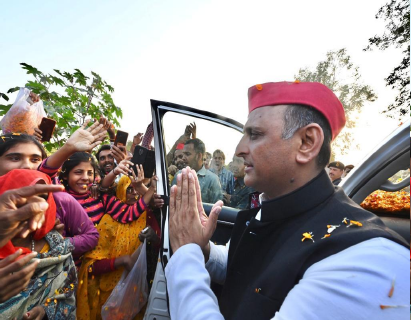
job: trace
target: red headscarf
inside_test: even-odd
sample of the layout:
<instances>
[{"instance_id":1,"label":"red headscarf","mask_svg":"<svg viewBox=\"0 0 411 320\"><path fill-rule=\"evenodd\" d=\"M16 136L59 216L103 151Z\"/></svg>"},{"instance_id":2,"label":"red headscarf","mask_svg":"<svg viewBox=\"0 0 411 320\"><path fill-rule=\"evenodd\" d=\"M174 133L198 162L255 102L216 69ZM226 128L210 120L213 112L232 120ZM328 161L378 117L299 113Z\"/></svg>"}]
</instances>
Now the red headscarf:
<instances>
[{"instance_id":1,"label":"red headscarf","mask_svg":"<svg viewBox=\"0 0 411 320\"><path fill-rule=\"evenodd\" d=\"M43 180L46 184L51 184L51 178L47 175L37 170L15 169L0 177L0 195L9 190L34 185ZM33 234L33 239L37 240L41 239L50 231L54 228L56 217L56 205L52 193L49 193L47 201L49 206L45 214L45 221L40 229L37 229ZM18 250L18 247L14 247L10 240L4 247L0 248L0 259L4 258ZM19 249L23 250L23 255L31 252L32 251L24 247Z\"/></svg>"}]
</instances>

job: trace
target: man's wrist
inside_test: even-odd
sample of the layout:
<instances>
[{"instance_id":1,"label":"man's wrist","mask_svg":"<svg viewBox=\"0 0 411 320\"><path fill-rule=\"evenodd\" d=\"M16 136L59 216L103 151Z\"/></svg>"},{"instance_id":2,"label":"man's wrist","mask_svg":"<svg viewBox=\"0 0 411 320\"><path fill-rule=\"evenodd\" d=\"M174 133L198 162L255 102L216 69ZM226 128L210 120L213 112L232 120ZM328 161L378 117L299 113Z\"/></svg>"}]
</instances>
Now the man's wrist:
<instances>
[{"instance_id":1,"label":"man's wrist","mask_svg":"<svg viewBox=\"0 0 411 320\"><path fill-rule=\"evenodd\" d=\"M207 244L202 248L201 248L204 255L205 261L205 263L207 263L209 259L210 255L211 248L210 243L211 242L207 242Z\"/></svg>"},{"instance_id":2,"label":"man's wrist","mask_svg":"<svg viewBox=\"0 0 411 320\"><path fill-rule=\"evenodd\" d=\"M75 146L69 143L65 143L59 150L63 153L68 157L77 152Z\"/></svg>"}]
</instances>

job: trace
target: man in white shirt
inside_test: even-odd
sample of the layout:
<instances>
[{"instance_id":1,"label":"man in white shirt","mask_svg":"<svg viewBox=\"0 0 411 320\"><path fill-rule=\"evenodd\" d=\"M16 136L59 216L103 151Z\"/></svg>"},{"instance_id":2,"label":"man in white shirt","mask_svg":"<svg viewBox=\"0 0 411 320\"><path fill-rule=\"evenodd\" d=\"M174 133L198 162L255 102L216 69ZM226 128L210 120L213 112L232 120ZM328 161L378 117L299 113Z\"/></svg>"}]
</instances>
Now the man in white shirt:
<instances>
[{"instance_id":1,"label":"man in white shirt","mask_svg":"<svg viewBox=\"0 0 411 320\"><path fill-rule=\"evenodd\" d=\"M330 158L330 144L345 125L344 110L338 98L326 87L320 83L280 82L253 86L249 90L249 117L244 129L244 135L237 147L236 155L244 158L246 166L245 184L263 193L261 207L239 212L233 231L229 249L210 243L222 203L216 202L207 221L201 203L201 192L195 172L187 167L177 178L177 186L172 186L170 200L170 242L174 253L166 268L166 274L172 319L357 319L398 319L408 316L408 244L398 235L385 227L381 220L353 203L339 187L333 186L324 169ZM224 284L219 302L209 287L211 274L212 280Z\"/></svg>"}]
</instances>

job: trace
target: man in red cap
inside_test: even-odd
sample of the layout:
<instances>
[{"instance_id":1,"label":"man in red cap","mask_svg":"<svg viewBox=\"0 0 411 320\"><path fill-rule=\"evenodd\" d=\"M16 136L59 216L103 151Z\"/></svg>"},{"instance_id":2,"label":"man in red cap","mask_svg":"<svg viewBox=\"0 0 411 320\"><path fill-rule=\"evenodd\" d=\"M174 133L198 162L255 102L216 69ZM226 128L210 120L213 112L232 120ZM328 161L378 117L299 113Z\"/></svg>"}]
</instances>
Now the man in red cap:
<instances>
[{"instance_id":1,"label":"man in red cap","mask_svg":"<svg viewBox=\"0 0 411 320\"><path fill-rule=\"evenodd\" d=\"M214 231L222 203L217 201L210 214L208 220L204 218L202 206L196 202L200 197L196 173L187 167L177 178L178 184L171 189L169 227L171 247L174 253L165 269L172 319L335 319L397 319L408 316L408 244L398 235L387 228L378 217L364 210L348 198L342 189L332 184L325 170L331 154L331 142L345 125L345 115L341 103L331 90L319 83L279 82L253 86L249 90L249 117L244 129L244 134L236 149L236 155L245 159L245 184L261 192L259 208L239 212L233 229L228 253L226 247L215 245L209 241ZM223 289L218 301L209 287L210 279L223 284Z\"/></svg>"}]
</instances>

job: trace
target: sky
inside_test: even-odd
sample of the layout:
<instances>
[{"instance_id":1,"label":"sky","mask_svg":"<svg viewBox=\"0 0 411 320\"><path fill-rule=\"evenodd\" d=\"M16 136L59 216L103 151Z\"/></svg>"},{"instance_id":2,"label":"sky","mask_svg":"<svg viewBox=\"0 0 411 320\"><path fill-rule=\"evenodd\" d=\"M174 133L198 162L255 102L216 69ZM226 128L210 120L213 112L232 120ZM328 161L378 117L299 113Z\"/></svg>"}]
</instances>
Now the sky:
<instances>
[{"instance_id":1,"label":"sky","mask_svg":"<svg viewBox=\"0 0 411 320\"><path fill-rule=\"evenodd\" d=\"M0 93L14 86L23 86L30 78L20 66L21 61L30 64L47 73L52 73L53 69L72 71L77 68L87 74L93 70L116 89L113 95L115 103L122 108L124 116L121 121L121 129L133 135L144 131L151 119L150 99L172 102L220 114L244 123L247 119L247 88L258 83L292 80L300 68L314 68L325 56L328 51L346 48L355 65L359 66L363 82L371 86L379 97L375 102L366 104L358 119L354 146L347 155L338 157L341 162L356 164L375 145L398 126L399 119L388 119L380 113L394 100L397 92L386 86L384 79L401 60L401 50L393 48L383 51L363 52L370 37L384 32L385 21L374 18L378 10L387 0L306 1L300 0L289 1L257 0L252 1L204 0L75 1L66 2L48 1L0 1ZM176 121L176 126L170 129L168 144L184 132L184 123ZM199 133L207 133L211 141L218 137L217 132L199 128Z\"/></svg>"}]
</instances>

